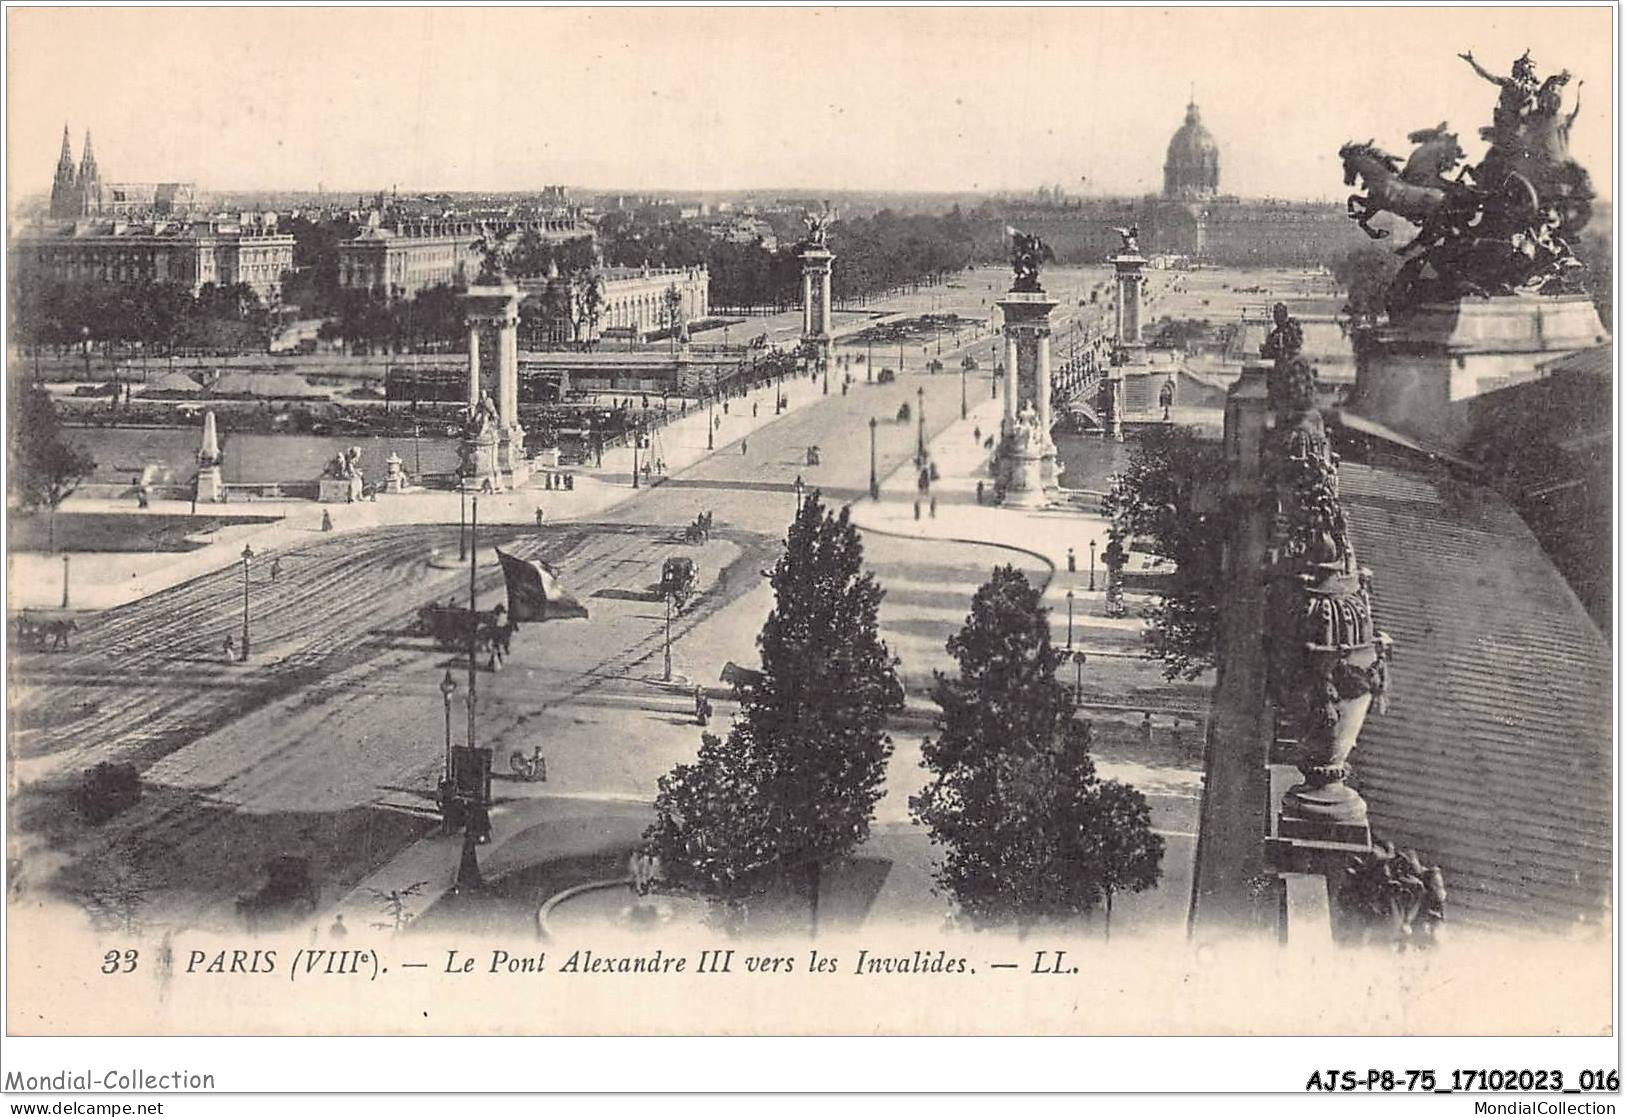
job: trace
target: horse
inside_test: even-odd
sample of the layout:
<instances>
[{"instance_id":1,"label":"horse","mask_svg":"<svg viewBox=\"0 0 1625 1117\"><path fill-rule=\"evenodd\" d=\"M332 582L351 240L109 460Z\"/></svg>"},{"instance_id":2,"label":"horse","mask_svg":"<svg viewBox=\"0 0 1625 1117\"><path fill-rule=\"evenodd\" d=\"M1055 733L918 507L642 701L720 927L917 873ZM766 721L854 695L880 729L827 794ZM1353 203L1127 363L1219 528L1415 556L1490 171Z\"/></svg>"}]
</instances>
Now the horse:
<instances>
[{"instance_id":1,"label":"horse","mask_svg":"<svg viewBox=\"0 0 1625 1117\"><path fill-rule=\"evenodd\" d=\"M1355 186L1357 178L1367 194L1351 194L1347 201L1347 213L1371 239L1382 239L1390 235L1387 230L1373 229L1368 221L1379 212L1388 211L1424 229L1430 228L1450 207L1451 193L1443 186L1425 185L1404 181L1396 158L1369 142L1363 143L1345 143L1338 153L1343 163L1345 186Z\"/></svg>"},{"instance_id":2,"label":"horse","mask_svg":"<svg viewBox=\"0 0 1625 1117\"><path fill-rule=\"evenodd\" d=\"M720 674L720 680L734 688L736 692L741 694L758 685L766 678L761 671L742 667L730 660L723 667Z\"/></svg>"},{"instance_id":3,"label":"horse","mask_svg":"<svg viewBox=\"0 0 1625 1117\"><path fill-rule=\"evenodd\" d=\"M47 622L41 627L41 638L50 638L52 650L70 650L70 634L77 631L77 623L70 619L60 619Z\"/></svg>"},{"instance_id":4,"label":"horse","mask_svg":"<svg viewBox=\"0 0 1625 1117\"><path fill-rule=\"evenodd\" d=\"M1411 132L1406 139L1416 145L1399 176L1408 184L1447 188L1453 182L1445 178L1446 173L1456 169L1465 157L1465 152L1460 148L1457 135L1449 131L1446 121L1436 126Z\"/></svg>"}]
</instances>

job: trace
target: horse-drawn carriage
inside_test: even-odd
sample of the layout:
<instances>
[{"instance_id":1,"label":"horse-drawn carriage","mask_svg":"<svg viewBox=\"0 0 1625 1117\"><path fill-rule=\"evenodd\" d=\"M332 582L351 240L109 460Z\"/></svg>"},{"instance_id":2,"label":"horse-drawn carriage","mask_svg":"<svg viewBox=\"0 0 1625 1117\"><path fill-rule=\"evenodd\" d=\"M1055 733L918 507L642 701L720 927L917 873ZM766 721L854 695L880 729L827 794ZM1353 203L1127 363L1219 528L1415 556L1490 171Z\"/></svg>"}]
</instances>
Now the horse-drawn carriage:
<instances>
[{"instance_id":1,"label":"horse-drawn carriage","mask_svg":"<svg viewBox=\"0 0 1625 1117\"><path fill-rule=\"evenodd\" d=\"M12 619L12 638L15 646L37 651L50 650L69 650L71 633L77 632L77 623L70 618L29 613L20 613Z\"/></svg>"},{"instance_id":2,"label":"horse-drawn carriage","mask_svg":"<svg viewBox=\"0 0 1625 1117\"><path fill-rule=\"evenodd\" d=\"M669 597L679 611L683 608L697 587L697 570L694 562L691 558L674 556L666 559L663 564L660 591L663 597Z\"/></svg>"},{"instance_id":3,"label":"horse-drawn carriage","mask_svg":"<svg viewBox=\"0 0 1625 1117\"><path fill-rule=\"evenodd\" d=\"M687 544L700 544L709 541L713 526L713 515L709 510L698 514L693 522L685 527L683 534L683 542Z\"/></svg>"},{"instance_id":4,"label":"horse-drawn carriage","mask_svg":"<svg viewBox=\"0 0 1625 1117\"><path fill-rule=\"evenodd\" d=\"M512 634L518 627L507 618L505 606L500 604L490 611L477 611L451 604L429 603L418 610L416 633L433 637L437 645L442 649L467 652L471 639L476 653L502 657L508 655Z\"/></svg>"}]
</instances>

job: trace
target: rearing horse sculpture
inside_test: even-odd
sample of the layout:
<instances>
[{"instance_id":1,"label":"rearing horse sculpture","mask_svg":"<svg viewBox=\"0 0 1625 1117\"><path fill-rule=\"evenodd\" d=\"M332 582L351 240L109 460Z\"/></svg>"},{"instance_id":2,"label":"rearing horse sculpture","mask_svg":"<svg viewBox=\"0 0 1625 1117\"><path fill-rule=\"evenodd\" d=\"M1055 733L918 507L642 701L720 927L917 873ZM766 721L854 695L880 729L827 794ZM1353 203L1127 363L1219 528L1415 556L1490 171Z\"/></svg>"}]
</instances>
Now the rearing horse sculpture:
<instances>
[{"instance_id":1,"label":"rearing horse sculpture","mask_svg":"<svg viewBox=\"0 0 1625 1117\"><path fill-rule=\"evenodd\" d=\"M1407 181L1402 175L1396 158L1368 141L1364 143L1345 143L1338 153L1343 162L1345 186L1355 186L1357 178L1366 194L1350 194L1347 203L1348 213L1371 239L1381 239L1390 235L1389 231L1370 227L1369 220L1380 212L1390 212L1420 227L1427 228L1447 207L1451 198L1443 185L1428 185Z\"/></svg>"}]
</instances>

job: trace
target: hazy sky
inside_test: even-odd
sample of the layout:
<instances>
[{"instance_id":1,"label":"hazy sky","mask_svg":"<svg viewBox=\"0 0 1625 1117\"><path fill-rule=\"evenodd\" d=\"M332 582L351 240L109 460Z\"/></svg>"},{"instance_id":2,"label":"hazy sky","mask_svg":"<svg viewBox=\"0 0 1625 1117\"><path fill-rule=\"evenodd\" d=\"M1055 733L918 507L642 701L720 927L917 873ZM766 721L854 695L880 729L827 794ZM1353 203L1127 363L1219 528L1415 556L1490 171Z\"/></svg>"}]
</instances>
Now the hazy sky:
<instances>
[{"instance_id":1,"label":"hazy sky","mask_svg":"<svg viewBox=\"0 0 1625 1117\"><path fill-rule=\"evenodd\" d=\"M1564 67L1585 83L1572 146L1603 196L1611 198L1611 11L1607 8L1304 9L648 8L554 9L54 9L9 11L9 170L14 191L47 190L65 121L72 127L75 156L89 127L105 179L197 181L204 189L515 189L557 182L581 186L687 189L762 187L1004 191L1057 183L1097 194L1160 189L1166 143L1182 119L1191 87L1221 151L1221 188L1245 196L1342 197L1337 149L1344 140L1371 138L1402 154L1407 131L1449 120L1474 159L1497 92L1455 56L1468 48L1496 74L1528 47L1542 75Z\"/></svg>"}]
</instances>

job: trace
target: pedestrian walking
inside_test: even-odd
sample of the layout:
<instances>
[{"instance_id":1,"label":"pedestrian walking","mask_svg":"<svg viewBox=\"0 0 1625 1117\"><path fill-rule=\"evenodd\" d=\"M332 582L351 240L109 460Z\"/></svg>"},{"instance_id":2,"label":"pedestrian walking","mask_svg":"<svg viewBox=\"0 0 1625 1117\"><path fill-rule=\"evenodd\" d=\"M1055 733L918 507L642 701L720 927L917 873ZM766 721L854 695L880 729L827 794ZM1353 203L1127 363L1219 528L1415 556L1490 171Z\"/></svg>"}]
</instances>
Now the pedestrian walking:
<instances>
[{"instance_id":1,"label":"pedestrian walking","mask_svg":"<svg viewBox=\"0 0 1625 1117\"><path fill-rule=\"evenodd\" d=\"M930 518L936 518L937 512L937 497L933 494L930 499L929 508L929 512Z\"/></svg>"},{"instance_id":2,"label":"pedestrian walking","mask_svg":"<svg viewBox=\"0 0 1625 1117\"><path fill-rule=\"evenodd\" d=\"M274 584L279 577L281 565L280 556L274 556L269 569L270 575L270 579Z\"/></svg>"},{"instance_id":3,"label":"pedestrian walking","mask_svg":"<svg viewBox=\"0 0 1625 1117\"><path fill-rule=\"evenodd\" d=\"M745 439L741 439L741 450L742 456L748 454L748 441Z\"/></svg>"},{"instance_id":4,"label":"pedestrian walking","mask_svg":"<svg viewBox=\"0 0 1625 1117\"><path fill-rule=\"evenodd\" d=\"M976 487L976 497L978 505L983 504L985 495L985 485L983 481L979 480Z\"/></svg>"},{"instance_id":5,"label":"pedestrian walking","mask_svg":"<svg viewBox=\"0 0 1625 1117\"><path fill-rule=\"evenodd\" d=\"M752 405L752 416L754 420L758 415L758 411L759 403L753 400Z\"/></svg>"},{"instance_id":6,"label":"pedestrian walking","mask_svg":"<svg viewBox=\"0 0 1625 1117\"><path fill-rule=\"evenodd\" d=\"M921 518L921 502L916 499L913 504L913 511L914 519L918 522Z\"/></svg>"},{"instance_id":7,"label":"pedestrian walking","mask_svg":"<svg viewBox=\"0 0 1625 1117\"><path fill-rule=\"evenodd\" d=\"M324 510L321 522L321 531L326 532L331 532L334 527L333 521L329 511Z\"/></svg>"},{"instance_id":8,"label":"pedestrian walking","mask_svg":"<svg viewBox=\"0 0 1625 1117\"><path fill-rule=\"evenodd\" d=\"M542 527L544 522L544 510L539 506L535 511L535 523L538 528Z\"/></svg>"},{"instance_id":9,"label":"pedestrian walking","mask_svg":"<svg viewBox=\"0 0 1625 1117\"><path fill-rule=\"evenodd\" d=\"M344 918L342 913L337 913L328 933L330 938L337 939L341 939L347 937L347 928L344 922Z\"/></svg>"},{"instance_id":10,"label":"pedestrian walking","mask_svg":"<svg viewBox=\"0 0 1625 1117\"><path fill-rule=\"evenodd\" d=\"M222 649L225 662L230 664L235 662L235 647L232 635L229 632L224 639Z\"/></svg>"},{"instance_id":11,"label":"pedestrian walking","mask_svg":"<svg viewBox=\"0 0 1625 1117\"><path fill-rule=\"evenodd\" d=\"M1153 740L1153 730L1151 714L1146 711L1140 726L1140 732L1142 743L1145 747L1151 747Z\"/></svg>"}]
</instances>

